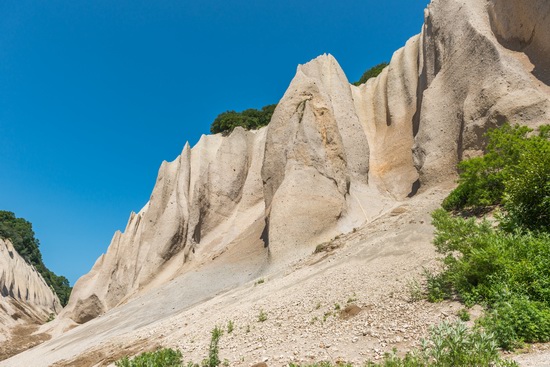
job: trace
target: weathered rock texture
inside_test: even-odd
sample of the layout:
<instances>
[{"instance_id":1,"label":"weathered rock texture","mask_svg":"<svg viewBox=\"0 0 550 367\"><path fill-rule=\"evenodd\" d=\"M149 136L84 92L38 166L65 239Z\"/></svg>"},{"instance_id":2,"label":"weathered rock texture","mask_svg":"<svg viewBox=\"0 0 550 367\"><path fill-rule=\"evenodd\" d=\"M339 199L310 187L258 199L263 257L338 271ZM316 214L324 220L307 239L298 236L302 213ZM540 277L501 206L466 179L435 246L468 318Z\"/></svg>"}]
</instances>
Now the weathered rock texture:
<instances>
[{"instance_id":1,"label":"weathered rock texture","mask_svg":"<svg viewBox=\"0 0 550 367\"><path fill-rule=\"evenodd\" d=\"M114 307L140 292L220 258L229 263L245 258L256 266L252 269L244 265L231 276L249 278L260 269L270 269L311 251L316 245L371 220L414 194L420 187L433 184L456 174L456 163L465 157L480 154L484 147L483 133L507 121L534 126L550 120L550 3L545 0L434 0L426 10L422 32L394 54L390 64L379 76L358 87L351 85L333 56L325 55L298 67L297 73L279 104L268 127L257 131L236 130L229 136L204 136L193 149L187 145L176 161L163 163L149 203L137 214L132 214L124 233L117 232L106 254L99 258L91 271L77 282L64 314L79 323L85 322Z\"/></svg>"},{"instance_id":2,"label":"weathered rock texture","mask_svg":"<svg viewBox=\"0 0 550 367\"><path fill-rule=\"evenodd\" d=\"M30 322L44 322L50 314L56 314L61 310L60 301L35 268L27 264L23 258L16 252L12 244L9 240L0 239L0 341L2 341L9 335L8 330L19 324Z\"/></svg>"}]
</instances>

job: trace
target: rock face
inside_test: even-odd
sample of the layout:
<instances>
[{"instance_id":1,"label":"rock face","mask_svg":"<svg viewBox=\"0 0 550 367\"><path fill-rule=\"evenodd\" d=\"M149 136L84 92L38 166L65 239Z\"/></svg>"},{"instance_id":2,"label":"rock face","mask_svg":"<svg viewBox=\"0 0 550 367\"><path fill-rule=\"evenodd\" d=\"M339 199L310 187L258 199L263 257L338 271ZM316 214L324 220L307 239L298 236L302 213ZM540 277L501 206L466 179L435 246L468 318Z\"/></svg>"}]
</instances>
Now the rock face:
<instances>
[{"instance_id":1,"label":"rock face","mask_svg":"<svg viewBox=\"0 0 550 367\"><path fill-rule=\"evenodd\" d=\"M483 153L485 131L508 121L535 127L550 120L550 3L545 0L520 1L506 0L434 0L425 11L425 23L421 32L395 53L389 66L377 77L358 87L351 85L333 56L324 55L298 68L297 73L279 104L268 127L255 131L236 130L229 136L203 136L195 147L185 146L180 156L170 163L163 162L149 203L137 214L132 213L125 231L116 233L106 254L99 258L91 271L76 283L69 304L63 314L79 323L86 322L141 292L189 271L200 271L201 266L221 256L226 262L245 257L267 271L310 252L318 244L373 219L416 193L418 189L456 175L456 165L461 159ZM241 276L243 280L251 277L250 269L243 267Z\"/></svg>"},{"instance_id":2,"label":"rock face","mask_svg":"<svg viewBox=\"0 0 550 367\"><path fill-rule=\"evenodd\" d=\"M0 342L8 335L8 329L24 322L33 321L38 321L42 322L46 320L50 314L56 314L61 310L60 301L47 284L35 268L27 264L23 258L16 252L12 244L9 240L0 239L0 332Z\"/></svg>"}]
</instances>

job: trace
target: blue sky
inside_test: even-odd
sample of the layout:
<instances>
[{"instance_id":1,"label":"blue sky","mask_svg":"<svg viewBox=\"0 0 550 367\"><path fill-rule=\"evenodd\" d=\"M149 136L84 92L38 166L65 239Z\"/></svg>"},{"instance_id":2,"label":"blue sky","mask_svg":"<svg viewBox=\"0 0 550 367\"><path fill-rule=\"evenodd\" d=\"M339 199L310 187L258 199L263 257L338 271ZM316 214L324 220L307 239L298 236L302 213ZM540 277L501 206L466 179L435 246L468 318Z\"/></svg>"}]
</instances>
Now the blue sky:
<instances>
[{"instance_id":1,"label":"blue sky","mask_svg":"<svg viewBox=\"0 0 550 367\"><path fill-rule=\"evenodd\" d=\"M366 69L390 58L393 52L420 31L427 0L268 1L176 0L1 0L0 5L0 209L12 211L32 222L47 266L55 272L67 276L72 284L82 275L88 272L99 255L106 251L115 230L123 230L131 211L138 211L148 200L162 160L173 160L181 151L186 141L194 145L202 134L208 133L211 121L222 111L258 107L278 102L293 77L297 66L325 53L334 54L351 81L357 80Z\"/></svg>"}]
</instances>

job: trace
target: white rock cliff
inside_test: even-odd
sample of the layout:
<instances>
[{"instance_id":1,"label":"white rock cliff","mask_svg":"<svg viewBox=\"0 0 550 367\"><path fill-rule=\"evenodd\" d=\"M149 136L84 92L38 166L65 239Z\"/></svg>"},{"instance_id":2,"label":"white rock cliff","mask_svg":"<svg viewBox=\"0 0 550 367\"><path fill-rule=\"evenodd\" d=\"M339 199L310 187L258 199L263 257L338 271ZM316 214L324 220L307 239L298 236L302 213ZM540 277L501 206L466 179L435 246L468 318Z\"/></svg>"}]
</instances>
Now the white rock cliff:
<instances>
[{"instance_id":1,"label":"white rock cliff","mask_svg":"<svg viewBox=\"0 0 550 367\"><path fill-rule=\"evenodd\" d=\"M0 341L3 341L8 334L8 331L15 326L28 322L43 322L48 318L50 314L57 314L61 309L60 301L35 268L27 264L23 258L18 254L9 240L0 239Z\"/></svg>"},{"instance_id":2,"label":"white rock cliff","mask_svg":"<svg viewBox=\"0 0 550 367\"><path fill-rule=\"evenodd\" d=\"M480 154L484 147L483 133L507 121L535 127L550 120L550 2L541 0L524 1L502 0L434 0L425 12L425 23L421 32L395 53L389 66L377 77L358 87L350 85L342 69L331 55L324 55L298 68L296 75L277 107L268 127L253 132L238 128L229 136L203 136L194 148L187 146L173 162L163 162L149 203L137 214L132 213L124 233L116 232L107 252L99 258L91 271L76 282L69 304L61 315L80 323L88 321L145 291L221 257L227 262L243 261L242 269L231 275L244 281L261 271L272 269L310 252L319 244L375 218L424 187L456 174L456 164L463 158Z\"/></svg>"}]
</instances>

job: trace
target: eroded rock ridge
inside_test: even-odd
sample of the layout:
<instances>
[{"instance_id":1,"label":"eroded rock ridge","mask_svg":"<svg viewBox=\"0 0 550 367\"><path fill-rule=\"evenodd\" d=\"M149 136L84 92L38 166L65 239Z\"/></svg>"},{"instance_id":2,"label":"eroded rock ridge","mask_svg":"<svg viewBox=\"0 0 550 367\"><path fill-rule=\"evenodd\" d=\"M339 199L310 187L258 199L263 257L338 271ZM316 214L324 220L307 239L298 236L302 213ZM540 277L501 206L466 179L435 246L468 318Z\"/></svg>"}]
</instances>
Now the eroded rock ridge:
<instances>
[{"instance_id":1,"label":"eroded rock ridge","mask_svg":"<svg viewBox=\"0 0 550 367\"><path fill-rule=\"evenodd\" d=\"M297 69L297 73L277 107L269 126L255 132L237 128L230 136L206 135L191 149L188 144L173 162L162 164L150 201L138 214L132 213L124 233L116 232L107 252L99 258L91 271L77 282L63 315L79 323L88 321L139 293L211 262L233 263L246 259L238 276L244 281L263 269L273 268L311 252L316 245L370 221L421 189L456 174L456 164L465 157L482 154L485 131L509 121L534 127L548 121L550 110L550 2L542 0L525 1L501 0L434 0L425 11L425 22L421 32L394 54L388 67L377 77L358 87L352 86L332 55L323 55Z\"/></svg>"}]
</instances>

